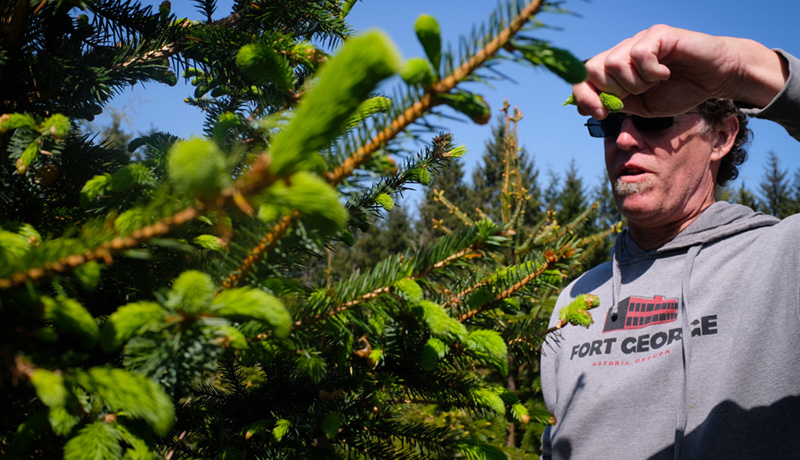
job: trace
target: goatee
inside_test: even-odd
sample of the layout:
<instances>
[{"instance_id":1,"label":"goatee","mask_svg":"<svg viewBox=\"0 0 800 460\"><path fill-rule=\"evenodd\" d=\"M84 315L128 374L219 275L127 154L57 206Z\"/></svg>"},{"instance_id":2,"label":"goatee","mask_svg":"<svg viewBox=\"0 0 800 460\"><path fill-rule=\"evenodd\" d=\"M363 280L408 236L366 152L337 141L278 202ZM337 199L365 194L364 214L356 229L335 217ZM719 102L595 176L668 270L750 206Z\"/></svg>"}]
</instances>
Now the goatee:
<instances>
[{"instance_id":1,"label":"goatee","mask_svg":"<svg viewBox=\"0 0 800 460\"><path fill-rule=\"evenodd\" d=\"M627 182L617 178L614 183L614 191L619 196L628 196L645 192L652 185L652 179L648 178L647 180L634 182Z\"/></svg>"}]
</instances>

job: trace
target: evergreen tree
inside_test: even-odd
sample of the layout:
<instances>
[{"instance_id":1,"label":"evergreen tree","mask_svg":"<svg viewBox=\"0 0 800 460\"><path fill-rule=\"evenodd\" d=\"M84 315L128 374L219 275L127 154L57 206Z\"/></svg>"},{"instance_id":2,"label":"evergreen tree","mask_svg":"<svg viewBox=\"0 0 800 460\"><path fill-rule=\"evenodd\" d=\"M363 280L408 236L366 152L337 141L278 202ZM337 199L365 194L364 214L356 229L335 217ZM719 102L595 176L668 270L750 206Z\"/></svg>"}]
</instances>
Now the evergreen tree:
<instances>
[{"instance_id":1,"label":"evergreen tree","mask_svg":"<svg viewBox=\"0 0 800 460\"><path fill-rule=\"evenodd\" d=\"M765 206L766 212L780 218L786 217L796 212L797 204L792 197L792 193L789 181L786 179L787 171L781 168L780 161L777 155L773 152L769 152L763 180L760 184L763 199Z\"/></svg>"},{"instance_id":2,"label":"evergreen tree","mask_svg":"<svg viewBox=\"0 0 800 460\"><path fill-rule=\"evenodd\" d=\"M463 162L459 159L455 159L439 170L435 171L431 182L427 185L422 203L419 208L418 231L420 238L420 244L424 244L437 236L450 233L464 224L465 214L473 212L475 203L472 192L464 181Z\"/></svg>"},{"instance_id":3,"label":"evergreen tree","mask_svg":"<svg viewBox=\"0 0 800 460\"><path fill-rule=\"evenodd\" d=\"M560 222L568 222L574 219L580 215L585 211L589 204L586 196L582 178L578 174L577 166L575 160L572 159L566 171L564 179L561 183L560 191L553 201L553 208L556 213L556 219ZM594 233L590 229L589 233Z\"/></svg>"},{"instance_id":4,"label":"evergreen tree","mask_svg":"<svg viewBox=\"0 0 800 460\"><path fill-rule=\"evenodd\" d=\"M729 194L727 201L740 204L747 206L756 211L762 211L762 204L755 194L747 188L745 183L743 181L735 193Z\"/></svg>"},{"instance_id":5,"label":"evergreen tree","mask_svg":"<svg viewBox=\"0 0 800 460\"><path fill-rule=\"evenodd\" d=\"M358 234L353 245L348 250L340 243L332 254L332 258L328 264L328 268L335 279L341 279L351 275L359 270L363 271L391 256L397 256L415 248L416 236L413 223L404 207L396 206L390 211L385 211L385 215L378 218L372 228L367 232Z\"/></svg>"},{"instance_id":6,"label":"evergreen tree","mask_svg":"<svg viewBox=\"0 0 800 460\"><path fill-rule=\"evenodd\" d=\"M508 376L510 364L532 360L545 336L551 298L582 256L583 241L573 236L576 224L545 223L529 236L518 231L522 192L518 182L506 196L515 203L500 223L481 218L413 250L387 258L342 279L309 274L309 265L339 242L351 243L355 230L368 231L376 213L393 208L395 199L409 184L425 182L462 152L445 133L399 168L386 156L400 148L396 137L443 104L482 123L490 110L479 96L459 88L464 81L486 79L481 67L498 58L547 66L571 82L585 78L585 68L572 56L518 33L539 9L539 3L508 2L454 54L442 52L436 19L422 15L415 28L427 56L401 62L391 41L380 31L352 37L345 19L355 1L236 2L230 15L217 20L215 0L195 1L204 19L196 22L176 18L165 1L156 11L139 3L97 0L90 2L6 2L1 9L0 60L0 143L3 191L0 225L0 388L0 455L10 458L184 459L277 458L507 458L498 441L403 418L406 408L422 403L492 415L532 432L550 417L487 374ZM188 102L206 111L205 137L186 140L155 132L131 141L126 152L107 144L97 145L74 128L98 113L122 86L142 82L175 84L177 69L196 87ZM597 299L588 294L565 308L556 328L589 324ZM400 72L404 79L392 100L374 95L378 83ZM345 41L332 57L314 43L333 45ZM54 167L54 182L42 179Z\"/></svg>"},{"instance_id":7,"label":"evergreen tree","mask_svg":"<svg viewBox=\"0 0 800 460\"><path fill-rule=\"evenodd\" d=\"M492 138L486 141L481 161L476 167L472 175L472 181L475 199L475 207L482 209L490 217L497 220L501 219L502 207L502 195L505 185L504 177L508 177L506 169L507 128L506 117L502 115L492 130ZM520 164L518 172L521 182L524 186L524 192L528 197L525 208L525 223L530 226L542 219L541 202L541 191L538 184L538 171L534 165L533 157L529 158L525 149L521 148L518 155ZM508 180L515 180L513 176Z\"/></svg>"}]
</instances>

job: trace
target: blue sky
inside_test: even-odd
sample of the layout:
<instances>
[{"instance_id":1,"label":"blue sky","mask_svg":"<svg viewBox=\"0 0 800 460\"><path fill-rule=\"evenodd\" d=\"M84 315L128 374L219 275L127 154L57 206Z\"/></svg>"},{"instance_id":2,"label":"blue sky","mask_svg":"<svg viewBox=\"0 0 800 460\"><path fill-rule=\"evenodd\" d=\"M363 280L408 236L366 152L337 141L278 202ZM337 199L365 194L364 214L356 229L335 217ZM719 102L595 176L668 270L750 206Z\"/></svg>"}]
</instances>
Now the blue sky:
<instances>
[{"instance_id":1,"label":"blue sky","mask_svg":"<svg viewBox=\"0 0 800 460\"><path fill-rule=\"evenodd\" d=\"M795 0L757 2L740 0L673 0L665 3L640 0L568 0L562 5L576 14L543 13L537 16L538 20L554 28L540 29L529 34L570 51L581 59L588 58L651 25L661 23L716 35L734 36L756 40L771 48L780 48L800 57L800 34L797 21L800 16L800 3ZM500 69L515 81L494 82L492 87L473 85L467 88L483 95L496 114L505 99L522 111L524 117L519 126L520 142L534 158L543 181L550 169L561 176L571 161L575 161L587 187L594 187L603 173L602 140L588 138L583 118L571 107L561 107L570 92L570 86L543 69L505 62ZM472 27L484 23L497 4L494 0L360 0L348 18L355 30L382 29L392 38L405 58L424 55L413 33L414 20L422 13L432 14L440 23L444 41L456 48L459 36L468 34ZM171 89L148 84L145 88L139 86L115 99L113 106L126 112L133 131L143 133L154 127L184 137L201 133L203 115L181 102L193 90L180 85ZM783 166L792 174L800 168L800 145L776 124L752 119L751 126L755 135L749 149L750 157L734 187L743 181L750 190L757 191L769 150L778 153ZM481 155L486 141L491 135L491 125L479 126L466 122L438 121L453 133L458 144L465 144L471 152L464 158L468 174ZM192 11L192 1L178 0L171 2L177 13L190 17L198 17ZM220 0L217 19L228 14L230 1ZM95 123L104 124L101 116Z\"/></svg>"}]
</instances>

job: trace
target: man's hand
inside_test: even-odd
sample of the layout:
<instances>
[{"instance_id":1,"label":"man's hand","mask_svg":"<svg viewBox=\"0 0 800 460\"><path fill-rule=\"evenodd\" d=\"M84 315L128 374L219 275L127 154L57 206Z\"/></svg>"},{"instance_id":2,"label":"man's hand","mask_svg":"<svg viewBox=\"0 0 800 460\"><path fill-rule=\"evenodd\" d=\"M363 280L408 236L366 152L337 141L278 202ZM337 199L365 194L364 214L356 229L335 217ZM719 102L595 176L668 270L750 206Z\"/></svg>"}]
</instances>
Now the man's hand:
<instances>
[{"instance_id":1,"label":"man's hand","mask_svg":"<svg viewBox=\"0 0 800 460\"><path fill-rule=\"evenodd\" d=\"M589 60L586 65L590 77L586 81L573 86L573 91L580 113L602 119L609 114L597 95L600 90L619 96L624 102L624 111L644 116L668 116L686 112L709 98L729 98L758 107L766 106L782 87L787 77L786 64L778 54L754 41L728 37L719 37L661 25L657 25L639 33Z\"/></svg>"}]
</instances>

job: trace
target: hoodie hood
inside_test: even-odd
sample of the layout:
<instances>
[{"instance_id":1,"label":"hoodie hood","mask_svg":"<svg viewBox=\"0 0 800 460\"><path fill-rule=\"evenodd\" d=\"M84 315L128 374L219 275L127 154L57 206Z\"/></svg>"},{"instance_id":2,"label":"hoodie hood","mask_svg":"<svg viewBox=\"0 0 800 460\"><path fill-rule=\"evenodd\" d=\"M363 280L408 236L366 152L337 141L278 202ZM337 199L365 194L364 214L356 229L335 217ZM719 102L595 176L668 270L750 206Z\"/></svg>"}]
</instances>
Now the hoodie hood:
<instances>
[{"instance_id":1,"label":"hoodie hood","mask_svg":"<svg viewBox=\"0 0 800 460\"><path fill-rule=\"evenodd\" d=\"M626 228L617 238L613 257L619 262L646 257L656 257L674 251L684 251L693 246L705 245L748 230L774 225L781 221L778 218L762 214L742 205L725 202L715 202L704 211L695 221L672 240L659 248L648 251L641 249L631 238Z\"/></svg>"}]
</instances>

